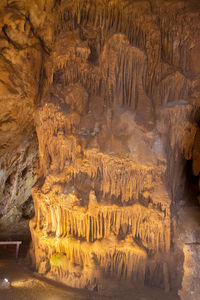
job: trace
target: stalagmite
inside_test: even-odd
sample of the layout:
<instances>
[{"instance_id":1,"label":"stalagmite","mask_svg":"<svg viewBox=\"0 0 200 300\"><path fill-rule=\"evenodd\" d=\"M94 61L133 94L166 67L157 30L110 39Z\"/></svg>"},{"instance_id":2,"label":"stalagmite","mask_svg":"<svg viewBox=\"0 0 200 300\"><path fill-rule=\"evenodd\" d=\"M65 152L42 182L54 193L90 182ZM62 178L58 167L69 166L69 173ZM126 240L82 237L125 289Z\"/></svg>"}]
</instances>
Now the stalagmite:
<instances>
[{"instance_id":1,"label":"stalagmite","mask_svg":"<svg viewBox=\"0 0 200 300\"><path fill-rule=\"evenodd\" d=\"M42 52L39 70L34 78L39 83L38 96L32 88L24 97L37 98L34 117L39 146L40 169L38 182L32 189L35 211L35 216L30 223L33 246L33 261L37 270L41 271L43 260L47 261L48 268L45 276L55 279L74 287L102 290L109 286L112 281L120 284L125 282L133 286L156 285L169 291L173 283L173 275L178 267L175 250L175 228L178 203L184 196L185 177L184 172L185 160L193 159L193 173L199 175L198 163L199 159L199 131L197 121L199 101L198 46L199 16L186 1L124 1L66 0L45 2L42 18L34 18L33 12L28 13L31 6L28 0L22 13L31 24L33 39L29 47ZM10 60L6 45L1 48L3 60L6 66ZM14 39L12 46L22 52L27 43L20 45ZM11 42L15 35L10 33L8 28L2 26ZM48 33L45 26L46 18L51 25ZM193 51L198 54L194 60L191 55ZM18 1L14 1L12 5L16 6ZM6 10L14 9L9 6Z\"/></svg>"}]
</instances>

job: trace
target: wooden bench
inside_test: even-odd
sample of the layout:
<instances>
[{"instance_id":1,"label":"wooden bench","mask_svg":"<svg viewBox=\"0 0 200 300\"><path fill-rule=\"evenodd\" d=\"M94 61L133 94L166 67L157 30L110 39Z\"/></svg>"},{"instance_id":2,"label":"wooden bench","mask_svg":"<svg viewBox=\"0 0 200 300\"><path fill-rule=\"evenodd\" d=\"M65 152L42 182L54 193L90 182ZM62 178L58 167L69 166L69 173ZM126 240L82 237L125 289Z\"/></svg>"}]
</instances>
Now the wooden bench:
<instances>
[{"instance_id":1,"label":"wooden bench","mask_svg":"<svg viewBox=\"0 0 200 300\"><path fill-rule=\"evenodd\" d=\"M19 250L19 248L22 243L22 241L0 241L0 245L16 245L16 260L18 258Z\"/></svg>"}]
</instances>

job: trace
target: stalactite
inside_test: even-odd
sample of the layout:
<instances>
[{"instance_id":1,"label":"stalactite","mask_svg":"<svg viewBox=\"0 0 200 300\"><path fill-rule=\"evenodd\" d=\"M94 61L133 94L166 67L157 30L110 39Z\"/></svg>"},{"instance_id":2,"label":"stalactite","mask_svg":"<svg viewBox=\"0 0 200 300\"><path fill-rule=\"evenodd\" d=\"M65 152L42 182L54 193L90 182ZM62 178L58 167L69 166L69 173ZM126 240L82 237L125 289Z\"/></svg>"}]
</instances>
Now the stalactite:
<instances>
[{"instance_id":1,"label":"stalactite","mask_svg":"<svg viewBox=\"0 0 200 300\"><path fill-rule=\"evenodd\" d=\"M110 206L100 206L99 204L97 208L89 207L88 209L84 214L79 212L79 210L75 211L70 209L64 209L60 206L51 206L51 214L46 214L49 208L49 204L44 202L42 205L36 203L37 210L36 215L36 224L39 231L41 224L41 218L42 218L48 232L55 232L57 237L64 236L72 236L86 239L87 242L92 242L108 237L113 233L117 236L121 236L121 229L124 228L124 235L131 234L134 239L140 239L144 246L152 252L168 252L170 248L170 231L166 229L170 227L170 219L164 215L164 213L156 211L155 209L147 208L139 204L135 204L131 206L127 206L120 208L114 205ZM124 224L128 225L125 230Z\"/></svg>"},{"instance_id":2,"label":"stalactite","mask_svg":"<svg viewBox=\"0 0 200 300\"><path fill-rule=\"evenodd\" d=\"M44 251L48 254L50 260L57 253L64 256L64 267L51 265L51 272L55 271L71 285L84 287L102 280L102 274L122 280L144 283L147 267L151 278L161 271L166 291L169 289L169 272L167 264L163 258L169 254L173 237L171 229L171 201L176 193L180 170L174 162L182 158L191 159L193 152L192 147L198 136L197 126L190 119L194 117L192 105L185 101L194 83L193 76L189 79L190 69L188 61L191 37L184 37L184 15L174 10L170 23L165 10L171 11L171 5L163 7L163 13L152 10L149 1L98 1L90 0L72 1L66 0L58 4L55 19L55 42L45 63L46 82L43 102L37 111L35 118L39 143L41 177L44 182L35 186L33 193L36 214L31 223L33 239L39 253L35 263L38 269ZM118 115L122 115L125 110L124 118L130 117L130 131L127 126L118 127ZM195 26L189 32L193 38L199 30ZM160 121L153 124L154 116L159 113ZM167 154L159 150L164 144ZM167 190L166 181L170 181L170 188ZM137 124L138 116L142 125ZM96 109L91 108L93 104L97 105ZM102 107L97 106L102 100ZM194 168L196 175L199 169Z\"/></svg>"}]
</instances>

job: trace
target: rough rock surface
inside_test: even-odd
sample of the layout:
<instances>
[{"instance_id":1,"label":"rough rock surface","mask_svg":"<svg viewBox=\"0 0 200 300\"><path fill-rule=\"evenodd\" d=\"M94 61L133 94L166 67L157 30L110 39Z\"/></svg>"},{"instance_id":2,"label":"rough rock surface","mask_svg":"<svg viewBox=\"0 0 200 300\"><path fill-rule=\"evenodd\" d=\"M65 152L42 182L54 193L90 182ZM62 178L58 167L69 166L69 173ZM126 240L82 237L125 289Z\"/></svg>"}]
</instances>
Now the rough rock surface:
<instances>
[{"instance_id":1,"label":"rough rock surface","mask_svg":"<svg viewBox=\"0 0 200 300\"><path fill-rule=\"evenodd\" d=\"M24 141L16 148L11 151L10 148L7 153L2 156L0 160L1 166L1 174L0 178L1 182L0 199L1 199L0 204L1 218L0 216L1 239L13 238L15 239L23 237L24 239L28 232L28 220L33 217L34 213L33 200L32 202L31 189L37 180L38 158L38 149L36 136L33 137Z\"/></svg>"},{"instance_id":2,"label":"rough rock surface","mask_svg":"<svg viewBox=\"0 0 200 300\"><path fill-rule=\"evenodd\" d=\"M180 289L182 299L191 299L198 289L198 282L192 294L188 292L188 281L196 281L195 273L188 272L187 235L182 233L180 208L188 209L187 198L197 196L190 179L197 181L200 171L199 116L200 86L200 6L198 1L153 0L149 1L77 1L20 1L3 2L1 33L2 46L2 71L3 76L1 93L2 105L1 113L2 125L2 158L7 161L6 152L28 138L34 130L33 115L39 144L39 178L32 191L36 216L30 222L33 243L32 254L33 264L40 273L74 287L102 290L125 282L133 286L154 285L166 289ZM193 256L192 264L199 259L198 254ZM17 143L13 146L12 140L15 134ZM185 175L191 170L191 178ZM5 100L9 103L5 110ZM198 253L198 247L193 251Z\"/></svg>"},{"instance_id":3,"label":"rough rock surface","mask_svg":"<svg viewBox=\"0 0 200 300\"><path fill-rule=\"evenodd\" d=\"M0 207L0 218L1 238L10 236L11 238L22 235L28 231L28 221L25 222L23 216L23 205L31 195L31 188L34 184L36 180L36 170L38 167L38 152L33 119L33 113L35 109L35 103L37 99L42 59L41 45L39 40L34 33L27 15L24 10L17 6L16 1L1 1L0 8L0 112L0 156L1 168Z\"/></svg>"},{"instance_id":4,"label":"rough rock surface","mask_svg":"<svg viewBox=\"0 0 200 300\"><path fill-rule=\"evenodd\" d=\"M200 284L199 275L200 245L199 240L200 242L200 232L199 211L191 206L189 210L182 209L180 212L179 225L178 243L180 248L183 249L184 255L184 261L183 268L184 270L182 284L182 288L179 292L181 299L186 300L188 299L197 300L199 299Z\"/></svg>"}]
</instances>

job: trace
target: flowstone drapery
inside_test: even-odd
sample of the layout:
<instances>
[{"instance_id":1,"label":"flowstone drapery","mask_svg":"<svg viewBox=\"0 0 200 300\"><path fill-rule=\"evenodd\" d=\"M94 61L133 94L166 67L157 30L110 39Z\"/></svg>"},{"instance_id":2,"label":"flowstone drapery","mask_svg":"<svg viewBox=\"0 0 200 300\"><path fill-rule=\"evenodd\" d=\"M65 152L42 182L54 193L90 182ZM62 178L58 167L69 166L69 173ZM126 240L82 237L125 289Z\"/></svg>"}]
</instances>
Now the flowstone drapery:
<instances>
[{"instance_id":1,"label":"flowstone drapery","mask_svg":"<svg viewBox=\"0 0 200 300\"><path fill-rule=\"evenodd\" d=\"M194 300L199 295L197 283L192 286L192 292L186 282L196 282L196 272L187 267L191 261L195 271L194 261L198 260L199 224L191 222L193 215L188 207L187 200L198 196L200 149L199 137L200 61L199 33L200 29L199 1L153 0L132 1L70 0L49 1L41 0L2 0L0 4L0 68L1 72L0 87L0 147L1 179L0 224L3 228L16 228L24 217L32 217L30 190L33 185L32 193L36 215L30 223L33 246L31 252L32 264L39 273L72 286L101 291L125 285L139 286L150 285L161 287L167 291L180 289L181 298ZM38 153L35 131L38 139L40 165L38 170ZM183 218L183 210L192 218ZM187 231L183 225L186 221Z\"/></svg>"}]
</instances>

